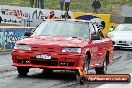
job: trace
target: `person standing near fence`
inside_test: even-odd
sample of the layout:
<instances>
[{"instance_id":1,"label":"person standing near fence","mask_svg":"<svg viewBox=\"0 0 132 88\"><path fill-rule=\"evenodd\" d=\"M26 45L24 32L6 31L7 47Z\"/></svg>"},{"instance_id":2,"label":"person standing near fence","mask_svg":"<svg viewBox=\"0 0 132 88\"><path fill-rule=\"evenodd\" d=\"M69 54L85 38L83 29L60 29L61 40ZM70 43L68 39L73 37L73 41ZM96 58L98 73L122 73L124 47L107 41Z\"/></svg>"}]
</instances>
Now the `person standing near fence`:
<instances>
[{"instance_id":1,"label":"person standing near fence","mask_svg":"<svg viewBox=\"0 0 132 88\"><path fill-rule=\"evenodd\" d=\"M35 8L39 8L44 9L44 4L45 0L35 0Z\"/></svg>"},{"instance_id":2,"label":"person standing near fence","mask_svg":"<svg viewBox=\"0 0 132 88\"><path fill-rule=\"evenodd\" d=\"M101 5L100 1L98 0L94 0L92 4L93 12L94 13L98 14L98 9L100 9Z\"/></svg>"},{"instance_id":3,"label":"person standing near fence","mask_svg":"<svg viewBox=\"0 0 132 88\"><path fill-rule=\"evenodd\" d=\"M65 11L69 11L70 4L71 0L65 0Z\"/></svg>"},{"instance_id":4,"label":"person standing near fence","mask_svg":"<svg viewBox=\"0 0 132 88\"><path fill-rule=\"evenodd\" d=\"M60 0L60 8L63 12L64 8L64 4L65 0Z\"/></svg>"},{"instance_id":5,"label":"person standing near fence","mask_svg":"<svg viewBox=\"0 0 132 88\"><path fill-rule=\"evenodd\" d=\"M35 8L39 8L39 0L35 0Z\"/></svg>"},{"instance_id":6,"label":"person standing near fence","mask_svg":"<svg viewBox=\"0 0 132 88\"><path fill-rule=\"evenodd\" d=\"M34 1L34 0L30 0L30 5L33 9Z\"/></svg>"},{"instance_id":7,"label":"person standing near fence","mask_svg":"<svg viewBox=\"0 0 132 88\"><path fill-rule=\"evenodd\" d=\"M44 6L45 0L39 0L41 10L42 9L44 9Z\"/></svg>"}]
</instances>

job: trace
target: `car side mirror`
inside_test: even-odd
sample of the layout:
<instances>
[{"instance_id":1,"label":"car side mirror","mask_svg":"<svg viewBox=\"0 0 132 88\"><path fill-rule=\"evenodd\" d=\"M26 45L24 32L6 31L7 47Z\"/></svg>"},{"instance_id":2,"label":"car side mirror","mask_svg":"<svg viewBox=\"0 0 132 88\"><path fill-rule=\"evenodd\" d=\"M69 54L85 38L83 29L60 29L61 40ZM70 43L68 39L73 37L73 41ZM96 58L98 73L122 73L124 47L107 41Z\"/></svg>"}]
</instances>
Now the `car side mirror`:
<instances>
[{"instance_id":1,"label":"car side mirror","mask_svg":"<svg viewBox=\"0 0 132 88\"><path fill-rule=\"evenodd\" d=\"M26 37L30 37L32 34L32 32L25 32L24 36Z\"/></svg>"}]
</instances>

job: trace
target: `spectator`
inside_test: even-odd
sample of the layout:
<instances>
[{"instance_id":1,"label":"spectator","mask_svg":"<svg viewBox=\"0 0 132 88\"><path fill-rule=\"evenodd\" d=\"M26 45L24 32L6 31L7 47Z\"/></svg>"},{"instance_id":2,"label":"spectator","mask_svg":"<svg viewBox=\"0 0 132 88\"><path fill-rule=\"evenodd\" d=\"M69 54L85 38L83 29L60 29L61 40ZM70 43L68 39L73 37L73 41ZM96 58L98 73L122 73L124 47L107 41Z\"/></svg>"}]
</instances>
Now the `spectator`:
<instances>
[{"instance_id":1,"label":"spectator","mask_svg":"<svg viewBox=\"0 0 132 88\"><path fill-rule=\"evenodd\" d=\"M47 19L56 19L54 11L51 11L49 17L48 15Z\"/></svg>"},{"instance_id":2,"label":"spectator","mask_svg":"<svg viewBox=\"0 0 132 88\"><path fill-rule=\"evenodd\" d=\"M100 9L101 5L100 1L98 0L94 0L92 4L93 12L94 13L98 14L96 13L98 13L98 9Z\"/></svg>"},{"instance_id":3,"label":"spectator","mask_svg":"<svg viewBox=\"0 0 132 88\"><path fill-rule=\"evenodd\" d=\"M62 16L61 18L70 19L71 19L71 17L68 13L68 11L66 11Z\"/></svg>"},{"instance_id":4,"label":"spectator","mask_svg":"<svg viewBox=\"0 0 132 88\"><path fill-rule=\"evenodd\" d=\"M44 4L45 0L39 0L41 10L42 9L44 9Z\"/></svg>"},{"instance_id":5,"label":"spectator","mask_svg":"<svg viewBox=\"0 0 132 88\"><path fill-rule=\"evenodd\" d=\"M70 4L71 0L65 0L65 11L69 11Z\"/></svg>"},{"instance_id":6,"label":"spectator","mask_svg":"<svg viewBox=\"0 0 132 88\"><path fill-rule=\"evenodd\" d=\"M44 9L44 4L45 0L35 0L35 8L39 8Z\"/></svg>"},{"instance_id":7,"label":"spectator","mask_svg":"<svg viewBox=\"0 0 132 88\"><path fill-rule=\"evenodd\" d=\"M64 10L64 4L65 0L60 0L60 9L63 10Z\"/></svg>"},{"instance_id":8,"label":"spectator","mask_svg":"<svg viewBox=\"0 0 132 88\"><path fill-rule=\"evenodd\" d=\"M0 24L2 21L2 17L0 15Z\"/></svg>"},{"instance_id":9,"label":"spectator","mask_svg":"<svg viewBox=\"0 0 132 88\"><path fill-rule=\"evenodd\" d=\"M30 5L33 9L34 1L34 0L30 0Z\"/></svg>"},{"instance_id":10,"label":"spectator","mask_svg":"<svg viewBox=\"0 0 132 88\"><path fill-rule=\"evenodd\" d=\"M35 8L39 8L39 0L35 0Z\"/></svg>"}]
</instances>

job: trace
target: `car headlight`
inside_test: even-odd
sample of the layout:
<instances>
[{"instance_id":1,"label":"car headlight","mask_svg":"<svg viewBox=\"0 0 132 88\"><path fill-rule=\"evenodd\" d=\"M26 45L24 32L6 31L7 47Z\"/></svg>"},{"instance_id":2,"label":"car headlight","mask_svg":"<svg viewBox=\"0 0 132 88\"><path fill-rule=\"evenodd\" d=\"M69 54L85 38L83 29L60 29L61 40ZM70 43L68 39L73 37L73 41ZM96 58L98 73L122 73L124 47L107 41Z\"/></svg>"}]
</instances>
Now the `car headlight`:
<instances>
[{"instance_id":1,"label":"car headlight","mask_svg":"<svg viewBox=\"0 0 132 88\"><path fill-rule=\"evenodd\" d=\"M62 48L62 52L70 52L81 53L81 48Z\"/></svg>"},{"instance_id":2,"label":"car headlight","mask_svg":"<svg viewBox=\"0 0 132 88\"><path fill-rule=\"evenodd\" d=\"M109 38L113 38L115 36L111 33L109 33L108 36Z\"/></svg>"},{"instance_id":3,"label":"car headlight","mask_svg":"<svg viewBox=\"0 0 132 88\"><path fill-rule=\"evenodd\" d=\"M25 50L31 50L31 47L29 45L17 44L14 46L14 49L18 49Z\"/></svg>"}]
</instances>

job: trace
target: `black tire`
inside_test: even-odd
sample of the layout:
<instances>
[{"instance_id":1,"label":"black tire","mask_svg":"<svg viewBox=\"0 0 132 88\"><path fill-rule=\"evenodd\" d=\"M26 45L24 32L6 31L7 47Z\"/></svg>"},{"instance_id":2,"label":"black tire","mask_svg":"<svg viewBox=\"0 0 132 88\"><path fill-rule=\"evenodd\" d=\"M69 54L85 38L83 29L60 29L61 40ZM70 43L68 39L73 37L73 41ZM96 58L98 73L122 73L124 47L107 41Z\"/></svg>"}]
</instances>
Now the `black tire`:
<instances>
[{"instance_id":1,"label":"black tire","mask_svg":"<svg viewBox=\"0 0 132 88\"><path fill-rule=\"evenodd\" d=\"M113 48L116 50L120 50L121 48L122 47L117 47L117 46Z\"/></svg>"},{"instance_id":2,"label":"black tire","mask_svg":"<svg viewBox=\"0 0 132 88\"><path fill-rule=\"evenodd\" d=\"M108 64L109 54L110 53L106 53L106 54L103 65L104 66L95 68L96 74L106 74Z\"/></svg>"},{"instance_id":3,"label":"black tire","mask_svg":"<svg viewBox=\"0 0 132 88\"><path fill-rule=\"evenodd\" d=\"M51 69L43 69L42 73L47 74L53 73L53 70Z\"/></svg>"},{"instance_id":4,"label":"black tire","mask_svg":"<svg viewBox=\"0 0 132 88\"><path fill-rule=\"evenodd\" d=\"M88 72L89 69L90 59L89 59L87 54L86 54L84 62L83 69L87 75L89 71Z\"/></svg>"},{"instance_id":5,"label":"black tire","mask_svg":"<svg viewBox=\"0 0 132 88\"><path fill-rule=\"evenodd\" d=\"M17 70L19 74L19 76L27 76L28 71L29 73L29 68L25 67L17 67Z\"/></svg>"},{"instance_id":6,"label":"black tire","mask_svg":"<svg viewBox=\"0 0 132 88\"><path fill-rule=\"evenodd\" d=\"M84 76L80 76L77 80L77 83L81 85L85 84L86 82L86 78Z\"/></svg>"}]
</instances>

